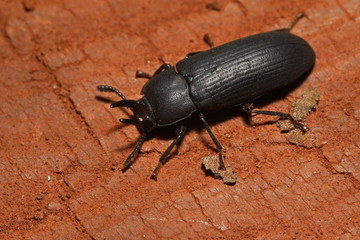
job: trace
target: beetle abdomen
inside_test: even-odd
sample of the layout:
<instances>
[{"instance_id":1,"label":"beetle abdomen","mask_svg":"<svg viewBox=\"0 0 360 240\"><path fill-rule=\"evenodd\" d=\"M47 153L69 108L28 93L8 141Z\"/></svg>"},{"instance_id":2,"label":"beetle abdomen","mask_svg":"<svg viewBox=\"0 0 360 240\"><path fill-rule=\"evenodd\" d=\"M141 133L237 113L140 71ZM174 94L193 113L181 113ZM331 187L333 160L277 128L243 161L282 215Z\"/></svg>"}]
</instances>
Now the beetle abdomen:
<instances>
[{"instance_id":1,"label":"beetle abdomen","mask_svg":"<svg viewBox=\"0 0 360 240\"><path fill-rule=\"evenodd\" d=\"M232 107L243 103L247 103L253 99L258 97L269 91L282 87L298 79L311 68L315 60L315 53L306 41L290 33L281 31L273 31L271 32L263 33L236 40L209 50L197 54L186 58L176 64L176 68L179 73L184 76L190 87L190 95L194 103L200 111L208 111Z\"/></svg>"}]
</instances>

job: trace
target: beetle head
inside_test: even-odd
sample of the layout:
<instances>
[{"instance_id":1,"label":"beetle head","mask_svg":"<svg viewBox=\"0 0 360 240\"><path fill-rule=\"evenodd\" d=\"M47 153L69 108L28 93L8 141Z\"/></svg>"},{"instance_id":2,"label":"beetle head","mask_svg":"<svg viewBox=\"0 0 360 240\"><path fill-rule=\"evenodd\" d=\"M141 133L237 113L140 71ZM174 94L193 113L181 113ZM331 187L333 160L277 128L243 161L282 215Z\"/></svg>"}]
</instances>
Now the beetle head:
<instances>
[{"instance_id":1,"label":"beetle head","mask_svg":"<svg viewBox=\"0 0 360 240\"><path fill-rule=\"evenodd\" d=\"M131 108L135 115L130 119L120 119L121 123L131 124L137 126L142 132L141 136L135 148L125 161L122 170L125 171L131 163L131 160L136 154L140 149L144 141L148 131L149 133L156 125L155 118L151 107L146 98L144 97L137 101L133 100L127 100L123 94L117 89L111 86L105 85L100 85L96 88L100 91L105 92L111 92L115 93L123 99L122 101L115 102L111 104L110 108L119 107L127 107Z\"/></svg>"},{"instance_id":2,"label":"beetle head","mask_svg":"<svg viewBox=\"0 0 360 240\"><path fill-rule=\"evenodd\" d=\"M156 125L156 123L154 115L150 106L146 99L144 97L139 100L124 100L116 102L115 102L110 106L111 108L118 107L128 107L132 110L134 114L133 118L129 119L120 119L120 122L127 124L131 124L136 126L144 132L148 132L152 130Z\"/></svg>"}]
</instances>

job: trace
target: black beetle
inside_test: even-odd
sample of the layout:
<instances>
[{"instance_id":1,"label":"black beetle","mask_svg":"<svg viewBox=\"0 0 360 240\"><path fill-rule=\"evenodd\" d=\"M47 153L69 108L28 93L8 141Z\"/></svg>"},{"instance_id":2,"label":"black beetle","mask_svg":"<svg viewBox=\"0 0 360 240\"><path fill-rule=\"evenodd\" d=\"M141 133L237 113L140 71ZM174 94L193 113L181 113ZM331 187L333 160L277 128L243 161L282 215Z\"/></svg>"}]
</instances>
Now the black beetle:
<instances>
[{"instance_id":1,"label":"black beetle","mask_svg":"<svg viewBox=\"0 0 360 240\"><path fill-rule=\"evenodd\" d=\"M224 168L222 152L222 147L210 129L202 113L213 112L241 105L246 112L272 115L290 118L297 126L306 131L306 127L292 118L290 114L277 112L254 110L250 102L270 91L283 87L297 80L311 69L315 61L315 53L308 43L299 37L288 32L300 17L304 16L301 12L287 28L254 35L236 40L202 52L190 53L174 66L165 63L152 75L137 70L137 77L143 77L151 79L143 87L141 93L145 96L139 100L126 100L125 96L114 87L103 85L98 86L98 90L105 92L115 92L124 100L112 103L110 107L130 107L134 113L133 119L120 119L121 123L133 124L141 130L142 134L135 148L126 160L122 168L123 171L127 169L131 160L140 149L147 133L156 127L164 127L173 125L186 119L197 112L206 129L219 151L220 168ZM172 149L185 135L186 126L181 124L176 130L176 138L162 155L158 164L151 177L156 180L158 170L166 161L168 155Z\"/></svg>"}]
</instances>

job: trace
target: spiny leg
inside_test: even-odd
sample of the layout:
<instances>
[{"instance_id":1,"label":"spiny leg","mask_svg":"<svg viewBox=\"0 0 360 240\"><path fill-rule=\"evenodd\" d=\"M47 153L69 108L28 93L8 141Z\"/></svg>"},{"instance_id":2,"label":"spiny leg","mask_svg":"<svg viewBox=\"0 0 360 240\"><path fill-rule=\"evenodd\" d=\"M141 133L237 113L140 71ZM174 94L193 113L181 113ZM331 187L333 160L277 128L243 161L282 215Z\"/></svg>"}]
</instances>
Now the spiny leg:
<instances>
[{"instance_id":1,"label":"spiny leg","mask_svg":"<svg viewBox=\"0 0 360 240\"><path fill-rule=\"evenodd\" d=\"M171 65L167 63L163 63L155 72L153 75L149 74L139 70L137 71L136 72L136 78L146 78L150 79L163 71L171 67Z\"/></svg>"},{"instance_id":2,"label":"spiny leg","mask_svg":"<svg viewBox=\"0 0 360 240\"><path fill-rule=\"evenodd\" d=\"M97 88L99 91L104 92L113 92L117 94L119 96L124 100L126 100L126 98L119 90L114 87L106 85L98 85Z\"/></svg>"},{"instance_id":3,"label":"spiny leg","mask_svg":"<svg viewBox=\"0 0 360 240\"><path fill-rule=\"evenodd\" d=\"M204 118L203 114L201 113L200 112L199 116L205 127L212 140L218 149L219 151L219 168L221 169L225 169L225 167L223 159L223 148L210 129L209 125L208 124Z\"/></svg>"},{"instance_id":4,"label":"spiny leg","mask_svg":"<svg viewBox=\"0 0 360 240\"><path fill-rule=\"evenodd\" d=\"M157 166L154 170L151 176L151 178L155 180L157 179L157 175L160 168L160 167L166 163L168 155L175 145L177 145L183 138L187 129L185 125L181 125L176 131L176 137L174 141L173 141L162 155Z\"/></svg>"},{"instance_id":5,"label":"spiny leg","mask_svg":"<svg viewBox=\"0 0 360 240\"><path fill-rule=\"evenodd\" d=\"M294 125L304 132L307 132L309 129L304 125L294 119L289 113L285 113L273 111L266 111L258 110L254 110L253 104L243 104L242 106L244 111L245 111L250 114L252 113L259 114L269 115L273 116L277 116L291 120L294 124Z\"/></svg>"},{"instance_id":6,"label":"spiny leg","mask_svg":"<svg viewBox=\"0 0 360 240\"><path fill-rule=\"evenodd\" d=\"M290 31L301 18L304 17L304 13L301 12L297 14L297 15L292 21L287 28L284 28L277 30L280 31L290 32Z\"/></svg>"},{"instance_id":7,"label":"spiny leg","mask_svg":"<svg viewBox=\"0 0 360 240\"><path fill-rule=\"evenodd\" d=\"M130 163L131 160L140 149L144 141L146 136L146 132L143 132L134 150L133 151L128 157L124 163L122 167L122 171L124 172L128 167Z\"/></svg>"}]
</instances>

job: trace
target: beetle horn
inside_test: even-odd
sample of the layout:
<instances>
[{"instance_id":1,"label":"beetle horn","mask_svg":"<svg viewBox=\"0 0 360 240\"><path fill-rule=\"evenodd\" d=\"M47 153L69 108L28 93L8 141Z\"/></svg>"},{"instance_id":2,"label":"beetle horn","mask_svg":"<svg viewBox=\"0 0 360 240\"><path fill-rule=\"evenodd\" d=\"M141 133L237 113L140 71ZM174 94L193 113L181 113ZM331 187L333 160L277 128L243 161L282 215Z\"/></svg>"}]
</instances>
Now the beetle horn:
<instances>
[{"instance_id":1,"label":"beetle horn","mask_svg":"<svg viewBox=\"0 0 360 240\"><path fill-rule=\"evenodd\" d=\"M118 107L129 107L133 109L134 109L138 108L139 104L137 101L133 100L124 100L116 102L115 102L110 105L111 108Z\"/></svg>"},{"instance_id":2,"label":"beetle horn","mask_svg":"<svg viewBox=\"0 0 360 240\"><path fill-rule=\"evenodd\" d=\"M121 122L125 124L130 124L138 126L139 126L143 123L141 121L134 119L120 119L120 123Z\"/></svg>"}]
</instances>

